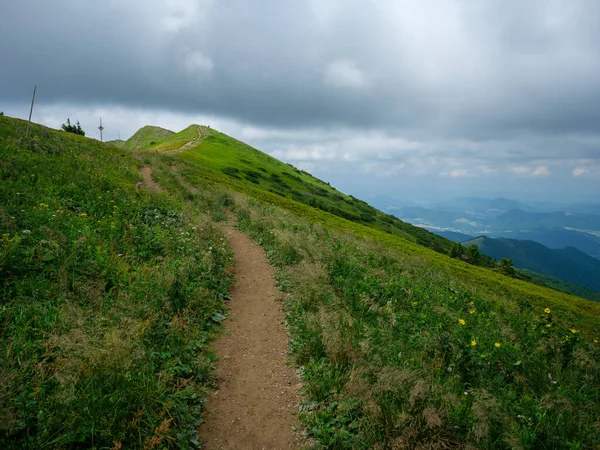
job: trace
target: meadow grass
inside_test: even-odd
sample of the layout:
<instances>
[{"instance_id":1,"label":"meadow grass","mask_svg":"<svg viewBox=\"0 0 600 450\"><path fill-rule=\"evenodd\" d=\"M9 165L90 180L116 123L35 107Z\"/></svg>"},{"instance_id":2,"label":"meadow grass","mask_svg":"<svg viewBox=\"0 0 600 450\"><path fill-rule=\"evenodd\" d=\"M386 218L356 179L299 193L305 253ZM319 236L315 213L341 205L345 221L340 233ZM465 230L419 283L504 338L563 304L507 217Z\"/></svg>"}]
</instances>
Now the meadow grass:
<instances>
[{"instance_id":1,"label":"meadow grass","mask_svg":"<svg viewBox=\"0 0 600 450\"><path fill-rule=\"evenodd\" d=\"M156 139L148 143L148 145L139 148L150 149L154 151L174 150L178 149L189 142L197 138L198 138L198 125L191 125L180 132L164 136L160 139Z\"/></svg>"},{"instance_id":2,"label":"meadow grass","mask_svg":"<svg viewBox=\"0 0 600 450\"><path fill-rule=\"evenodd\" d=\"M172 131L154 126L145 126L141 128L132 136L126 141L119 142L118 145L122 147L134 150L135 149L146 147L153 145L158 141L166 137L175 134Z\"/></svg>"},{"instance_id":3,"label":"meadow grass","mask_svg":"<svg viewBox=\"0 0 600 450\"><path fill-rule=\"evenodd\" d=\"M32 125L30 140L23 139L25 122L0 116L0 244L0 322L3 328L0 337L0 448L194 448L199 444L195 427L199 424L206 389L213 384L212 365L215 358L207 344L226 313L223 301L232 278L232 255L221 231L214 224L213 216L222 216L223 194L206 191L190 193L177 183L165 158L150 156L158 178L171 190L157 195L137 186L140 162L127 151L84 138Z\"/></svg>"},{"instance_id":4,"label":"meadow grass","mask_svg":"<svg viewBox=\"0 0 600 450\"><path fill-rule=\"evenodd\" d=\"M279 288L285 292L290 346L304 383L301 419L316 448L348 449L459 448L595 448L600 440L599 347L600 305L452 259L440 252L445 244L377 213L367 221L359 218L370 209L306 174L213 130L194 148L172 157L164 154L198 137L196 126L154 142L147 151L134 152L34 125L29 140L22 139L26 123L0 116L0 236L0 324L0 380L6 388L0 395L0 444L4 448L197 448L195 427L201 418L206 389L213 384L212 365L215 358L207 344L227 312L223 303L232 277L232 254L216 223L233 209L240 227L262 245L275 268ZM154 178L165 190L159 194L136 186L140 165L151 165Z\"/></svg>"},{"instance_id":5,"label":"meadow grass","mask_svg":"<svg viewBox=\"0 0 600 450\"><path fill-rule=\"evenodd\" d=\"M390 245L386 235L361 237L312 223L268 204L240 197L237 211L240 227L265 247L278 271L279 287L287 292L287 322L291 335L290 349L300 367L305 392L300 415L315 448L355 449L454 448L534 449L595 448L600 440L600 377L598 336L596 303L579 301L593 306L587 310L571 303L575 298L533 285L530 293L525 283L479 268L462 263L421 249L407 252L412 244Z\"/></svg>"}]
</instances>

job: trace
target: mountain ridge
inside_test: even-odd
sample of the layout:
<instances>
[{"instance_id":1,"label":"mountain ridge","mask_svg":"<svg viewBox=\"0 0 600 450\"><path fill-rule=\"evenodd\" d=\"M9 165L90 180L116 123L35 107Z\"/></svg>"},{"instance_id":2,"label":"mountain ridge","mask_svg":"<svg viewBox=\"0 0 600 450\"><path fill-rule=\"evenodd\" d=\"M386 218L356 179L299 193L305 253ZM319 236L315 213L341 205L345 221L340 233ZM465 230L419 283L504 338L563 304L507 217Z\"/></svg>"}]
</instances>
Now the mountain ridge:
<instances>
[{"instance_id":1,"label":"mountain ridge","mask_svg":"<svg viewBox=\"0 0 600 450\"><path fill-rule=\"evenodd\" d=\"M537 242L529 240L518 240L506 238L490 238L486 236L481 236L462 243L466 246L476 245L482 253L498 260L505 258L512 259L515 267L529 270L558 278L600 293L600 261L572 247L568 247L564 249L550 249Z\"/></svg>"}]
</instances>

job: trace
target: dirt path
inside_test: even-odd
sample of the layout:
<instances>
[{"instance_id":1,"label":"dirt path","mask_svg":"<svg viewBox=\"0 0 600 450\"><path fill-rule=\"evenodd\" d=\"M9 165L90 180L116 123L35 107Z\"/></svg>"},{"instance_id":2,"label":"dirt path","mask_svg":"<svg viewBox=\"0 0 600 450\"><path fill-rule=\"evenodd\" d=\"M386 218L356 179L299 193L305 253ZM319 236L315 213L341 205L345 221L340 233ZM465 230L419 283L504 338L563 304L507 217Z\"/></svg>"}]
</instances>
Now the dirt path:
<instances>
[{"instance_id":1,"label":"dirt path","mask_svg":"<svg viewBox=\"0 0 600 450\"><path fill-rule=\"evenodd\" d=\"M159 192L163 191L162 187L152 179L152 171L150 167L144 166L139 169L139 173L142 177L143 181L143 185L148 189L152 191Z\"/></svg>"},{"instance_id":2,"label":"dirt path","mask_svg":"<svg viewBox=\"0 0 600 450\"><path fill-rule=\"evenodd\" d=\"M210 134L210 130L206 126L200 125L197 128L198 136L193 139L187 143L176 149L167 151L164 153L171 154L177 154L194 147L197 145L199 141L203 139Z\"/></svg>"},{"instance_id":3,"label":"dirt path","mask_svg":"<svg viewBox=\"0 0 600 450\"><path fill-rule=\"evenodd\" d=\"M208 450L227 449L269 449L293 449L299 446L300 436L292 430L296 421L293 411L297 410L299 382L294 369L284 364L287 356L288 338L284 326L284 314L280 309L281 305L277 300L273 270L268 264L263 250L252 242L246 235L232 228L226 228L230 243L235 254L236 282L231 292L230 319L225 322L228 331L214 344L219 360L215 369L220 389L209 396L205 423L199 429L199 435Z\"/></svg>"}]
</instances>

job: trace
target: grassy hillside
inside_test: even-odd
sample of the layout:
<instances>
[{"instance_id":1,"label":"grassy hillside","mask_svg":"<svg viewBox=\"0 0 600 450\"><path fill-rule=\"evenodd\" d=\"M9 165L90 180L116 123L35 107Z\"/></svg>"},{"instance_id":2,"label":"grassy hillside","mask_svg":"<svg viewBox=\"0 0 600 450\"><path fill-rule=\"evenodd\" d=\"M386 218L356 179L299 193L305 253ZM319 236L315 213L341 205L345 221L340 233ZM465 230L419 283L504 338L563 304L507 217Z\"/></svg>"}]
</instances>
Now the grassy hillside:
<instances>
[{"instance_id":1,"label":"grassy hillside","mask_svg":"<svg viewBox=\"0 0 600 450\"><path fill-rule=\"evenodd\" d=\"M449 257L418 244L419 237L435 248L429 234L412 235L412 228L385 222L386 215L375 212L375 219L361 220L360 213L372 210L308 175L219 133L193 126L135 152L34 125L31 140L23 141L24 122L0 117L0 220L2 240L0 259L1 293L0 378L6 388L0 396L0 446L10 448L194 448L206 388L211 385L213 356L207 344L226 312L223 302L230 279L231 256L223 235L213 225L229 209L238 217L239 226L264 247L277 271L278 287L285 292L290 348L304 383L301 419L316 448L349 449L454 448L593 448L600 440L600 335L600 305L515 279ZM151 166L164 192L136 188L142 163Z\"/></svg>"},{"instance_id":2,"label":"grassy hillside","mask_svg":"<svg viewBox=\"0 0 600 450\"><path fill-rule=\"evenodd\" d=\"M30 140L24 140L25 122L0 116L0 343L0 448L194 448L204 392L211 383L213 355L205 345L225 312L223 302L230 280L231 255L220 231L213 227L213 218L224 217L221 208L224 197L205 188L200 194L185 193L176 182L168 177L168 165L157 156L152 160L155 174L171 193L152 193L136 185L140 180L138 169L142 164L129 152L97 141L32 125Z\"/></svg>"},{"instance_id":3,"label":"grassy hillside","mask_svg":"<svg viewBox=\"0 0 600 450\"><path fill-rule=\"evenodd\" d=\"M515 267L529 270L561 279L600 293L600 261L573 248L559 249L550 249L534 241L499 238L493 239L485 237L480 237L463 243L465 246L476 244L482 253L496 259L507 258L512 259Z\"/></svg>"},{"instance_id":4,"label":"grassy hillside","mask_svg":"<svg viewBox=\"0 0 600 450\"><path fill-rule=\"evenodd\" d=\"M476 446L490 448L584 448L600 440L600 432L596 419L600 405L597 332L600 327L600 305L450 259L416 244L411 227L395 233L375 220L356 219L357 205L332 188L233 139L213 131L176 155L177 161L193 163L176 167L182 180L192 185L205 179L241 192L237 209L240 226L264 246L279 271L280 289L288 291L288 325L292 334L291 346L305 383L305 399L300 409L308 432L324 448L432 448ZM160 150L169 150L168 137L160 143ZM563 414L566 403L570 416Z\"/></svg>"},{"instance_id":5,"label":"grassy hillside","mask_svg":"<svg viewBox=\"0 0 600 450\"><path fill-rule=\"evenodd\" d=\"M186 145L197 141L202 136L201 129L198 125L191 125L179 132L168 135L143 147L145 149L151 149L155 151L169 151L171 152L179 150Z\"/></svg>"},{"instance_id":6,"label":"grassy hillside","mask_svg":"<svg viewBox=\"0 0 600 450\"><path fill-rule=\"evenodd\" d=\"M206 135L201 136L196 125L147 146L146 149L154 151L176 151L189 141L197 139L194 144L181 153L181 158L210 173L210 177L218 183L223 183L243 189L249 184L253 185L255 192L269 192L347 219L358 223L365 224L413 241L441 252L448 252L451 246L451 242L430 232L403 222L393 216L382 213L361 200L344 194L329 185L301 170L297 169L218 131L204 128Z\"/></svg>"},{"instance_id":7,"label":"grassy hillside","mask_svg":"<svg viewBox=\"0 0 600 450\"><path fill-rule=\"evenodd\" d=\"M130 149L136 149L152 145L156 142L175 133L173 131L154 126L144 126L138 130L135 134L126 141L120 141L117 145Z\"/></svg>"},{"instance_id":8,"label":"grassy hillside","mask_svg":"<svg viewBox=\"0 0 600 450\"><path fill-rule=\"evenodd\" d=\"M316 439L320 448L351 449L392 448L591 448L599 442L600 382L598 334L600 308L596 304L521 282L441 256L405 241L393 240L379 231L369 233L360 228L351 233L332 232L333 218L328 226L319 226L267 204L241 199L237 212L242 227L264 246L279 270L280 288L288 292L287 308L292 350L305 383L301 417L309 435Z\"/></svg>"}]
</instances>

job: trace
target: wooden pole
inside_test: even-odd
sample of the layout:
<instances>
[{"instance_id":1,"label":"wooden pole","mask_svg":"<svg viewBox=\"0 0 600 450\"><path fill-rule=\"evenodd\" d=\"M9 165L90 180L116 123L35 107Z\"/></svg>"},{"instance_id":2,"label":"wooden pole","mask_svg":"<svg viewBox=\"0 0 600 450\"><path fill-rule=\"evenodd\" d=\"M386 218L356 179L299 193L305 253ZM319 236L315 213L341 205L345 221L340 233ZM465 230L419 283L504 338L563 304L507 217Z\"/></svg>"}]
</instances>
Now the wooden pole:
<instances>
[{"instance_id":1,"label":"wooden pole","mask_svg":"<svg viewBox=\"0 0 600 450\"><path fill-rule=\"evenodd\" d=\"M36 91L36 87L37 87L35 84L34 88L31 105L27 128L26 131L26 138L28 138L32 114L34 103Z\"/></svg>"}]
</instances>

